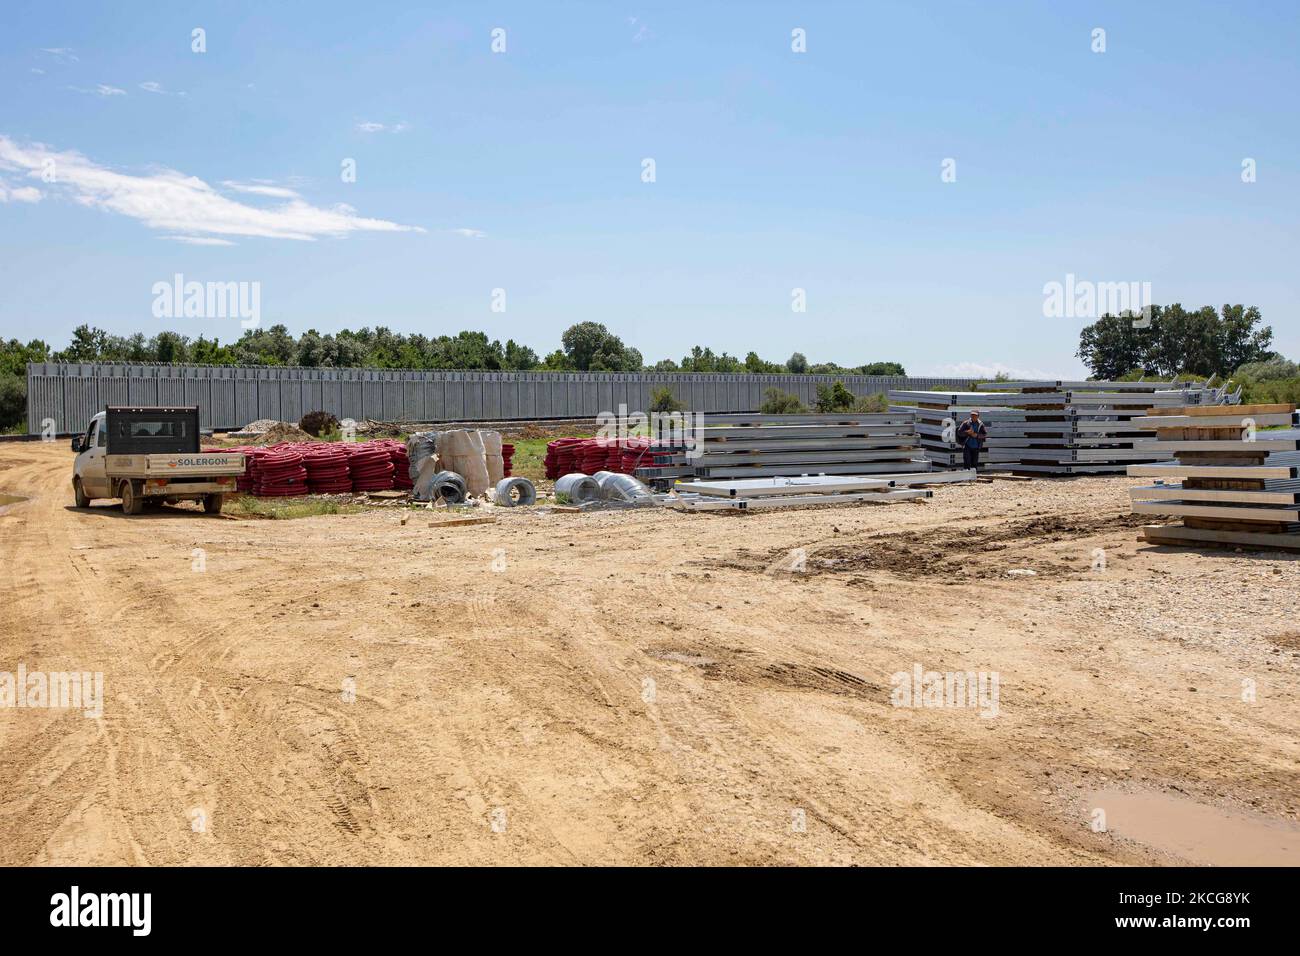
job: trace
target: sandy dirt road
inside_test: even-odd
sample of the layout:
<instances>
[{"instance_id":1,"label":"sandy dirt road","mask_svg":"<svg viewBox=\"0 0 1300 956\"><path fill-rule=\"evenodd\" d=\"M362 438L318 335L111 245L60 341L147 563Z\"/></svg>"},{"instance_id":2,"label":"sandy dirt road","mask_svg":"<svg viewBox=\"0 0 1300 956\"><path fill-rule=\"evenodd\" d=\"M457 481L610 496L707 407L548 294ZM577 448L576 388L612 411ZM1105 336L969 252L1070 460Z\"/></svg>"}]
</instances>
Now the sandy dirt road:
<instances>
[{"instance_id":1,"label":"sandy dirt road","mask_svg":"<svg viewBox=\"0 0 1300 956\"><path fill-rule=\"evenodd\" d=\"M113 505L73 511L65 444L0 444L0 491L31 497L0 514L0 671L102 671L105 683L102 717L64 709L0 708L0 864L473 864L1114 864L1178 859L1158 841L1089 826L1100 791L1163 794L1288 834L1300 815L1300 627L1296 612L1300 562L1289 556L1158 550L1137 544L1123 477L942 487L929 502L740 515L503 513L498 524L430 531L422 514L400 527L396 511L282 521L211 518L176 508L128 519ZM923 670L997 672L997 716L969 707L891 707L894 674Z\"/></svg>"}]
</instances>

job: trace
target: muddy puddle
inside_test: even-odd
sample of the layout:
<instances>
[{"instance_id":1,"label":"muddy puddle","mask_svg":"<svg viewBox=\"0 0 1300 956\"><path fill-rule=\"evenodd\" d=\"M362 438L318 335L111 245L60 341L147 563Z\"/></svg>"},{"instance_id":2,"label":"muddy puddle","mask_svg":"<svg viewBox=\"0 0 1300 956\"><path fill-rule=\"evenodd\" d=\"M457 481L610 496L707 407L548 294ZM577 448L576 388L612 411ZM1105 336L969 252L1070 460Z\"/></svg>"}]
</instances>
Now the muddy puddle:
<instances>
[{"instance_id":1,"label":"muddy puddle","mask_svg":"<svg viewBox=\"0 0 1300 956\"><path fill-rule=\"evenodd\" d=\"M1300 866L1300 823L1222 809L1174 794L1146 791L1124 791L1104 789L1089 795L1089 811L1104 809L1106 829L1115 835L1179 857L1193 864L1223 866Z\"/></svg>"}]
</instances>

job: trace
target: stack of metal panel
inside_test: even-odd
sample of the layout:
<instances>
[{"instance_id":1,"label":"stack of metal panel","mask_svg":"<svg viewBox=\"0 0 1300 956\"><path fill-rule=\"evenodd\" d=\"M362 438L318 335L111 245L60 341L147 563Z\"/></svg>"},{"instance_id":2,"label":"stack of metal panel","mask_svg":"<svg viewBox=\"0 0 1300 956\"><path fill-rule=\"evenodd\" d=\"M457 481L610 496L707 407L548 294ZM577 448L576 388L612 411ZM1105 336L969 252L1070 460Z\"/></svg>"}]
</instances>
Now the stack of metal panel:
<instances>
[{"instance_id":1,"label":"stack of metal panel","mask_svg":"<svg viewBox=\"0 0 1300 956\"><path fill-rule=\"evenodd\" d=\"M877 503L930 497L932 493L927 486L975 480L974 470L940 472L921 472L867 476L837 476L831 475L703 480L676 483L674 496L664 501L668 506L690 511L725 510L757 510L809 505L840 505L860 502Z\"/></svg>"},{"instance_id":2,"label":"stack of metal panel","mask_svg":"<svg viewBox=\"0 0 1300 956\"><path fill-rule=\"evenodd\" d=\"M1197 406L1152 409L1149 415L1134 420L1133 425L1153 433L1176 460L1170 462L1129 466L1129 476L1158 479L1153 485L1129 489L1134 513L1179 516L1183 524L1145 526L1141 536L1152 543L1190 546L1223 545L1300 550L1300 418L1294 404L1257 404L1215 409Z\"/></svg>"},{"instance_id":3,"label":"stack of metal panel","mask_svg":"<svg viewBox=\"0 0 1300 956\"><path fill-rule=\"evenodd\" d=\"M928 471L931 467L921 451L914 409L884 413L768 414L703 414L681 447L668 455L657 449L653 466L636 469L635 475L646 482L683 477L736 478L813 475L861 475Z\"/></svg>"},{"instance_id":4,"label":"stack of metal panel","mask_svg":"<svg viewBox=\"0 0 1300 956\"><path fill-rule=\"evenodd\" d=\"M1059 380L985 383L978 387L992 391L960 392L890 391L889 396L894 411L915 408L923 449L937 467L960 467L963 455L955 431L972 409L978 409L989 433L980 460L985 466L1031 474L1121 473L1129 463L1168 459L1172 452L1158 446L1150 432L1134 428L1131 421L1153 407L1217 404L1235 399L1225 389L1192 382L1087 382Z\"/></svg>"}]
</instances>

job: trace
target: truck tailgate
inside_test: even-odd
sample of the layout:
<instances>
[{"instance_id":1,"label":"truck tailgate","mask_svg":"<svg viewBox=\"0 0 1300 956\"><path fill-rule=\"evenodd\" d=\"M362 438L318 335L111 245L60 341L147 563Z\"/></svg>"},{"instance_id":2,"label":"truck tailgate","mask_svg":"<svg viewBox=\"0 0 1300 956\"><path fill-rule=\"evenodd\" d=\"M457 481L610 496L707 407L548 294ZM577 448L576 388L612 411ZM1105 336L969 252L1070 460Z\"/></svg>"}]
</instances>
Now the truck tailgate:
<instances>
[{"instance_id":1,"label":"truck tailgate","mask_svg":"<svg viewBox=\"0 0 1300 956\"><path fill-rule=\"evenodd\" d=\"M245 456L241 453L202 453L192 454L111 455L106 457L106 470L110 476L177 479L182 478L216 476L239 476L245 472Z\"/></svg>"}]
</instances>

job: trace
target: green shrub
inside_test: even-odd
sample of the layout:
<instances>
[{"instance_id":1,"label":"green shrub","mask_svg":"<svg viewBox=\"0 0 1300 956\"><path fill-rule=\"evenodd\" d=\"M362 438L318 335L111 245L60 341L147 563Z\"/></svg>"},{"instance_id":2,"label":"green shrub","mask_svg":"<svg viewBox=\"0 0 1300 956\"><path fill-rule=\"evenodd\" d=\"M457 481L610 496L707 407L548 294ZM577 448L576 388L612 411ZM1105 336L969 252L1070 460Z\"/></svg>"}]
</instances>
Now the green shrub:
<instances>
[{"instance_id":1,"label":"green shrub","mask_svg":"<svg viewBox=\"0 0 1300 956\"><path fill-rule=\"evenodd\" d=\"M1242 401L1247 404L1287 403L1300 405L1300 377L1259 381L1248 379L1243 382Z\"/></svg>"},{"instance_id":2,"label":"green shrub","mask_svg":"<svg viewBox=\"0 0 1300 956\"><path fill-rule=\"evenodd\" d=\"M685 410L685 403L675 396L670 386L666 385L652 389L649 411L661 413L681 412Z\"/></svg>"},{"instance_id":3,"label":"green shrub","mask_svg":"<svg viewBox=\"0 0 1300 956\"><path fill-rule=\"evenodd\" d=\"M1233 377L1261 382L1300 378L1300 365L1286 359L1279 355L1275 355L1269 359L1260 362L1248 363L1239 367Z\"/></svg>"},{"instance_id":4,"label":"green shrub","mask_svg":"<svg viewBox=\"0 0 1300 956\"><path fill-rule=\"evenodd\" d=\"M886 393L876 393L872 395L858 397L852 407L851 411L862 413L883 413L888 411L890 403Z\"/></svg>"},{"instance_id":5,"label":"green shrub","mask_svg":"<svg viewBox=\"0 0 1300 956\"><path fill-rule=\"evenodd\" d=\"M764 414L797 414L806 413L807 409L796 395L785 392L773 386L765 389L763 400L759 411Z\"/></svg>"},{"instance_id":6,"label":"green shrub","mask_svg":"<svg viewBox=\"0 0 1300 956\"><path fill-rule=\"evenodd\" d=\"M832 385L818 384L816 388L816 408L818 412L825 413L848 411L854 408L856 397L840 380L836 380Z\"/></svg>"}]
</instances>

